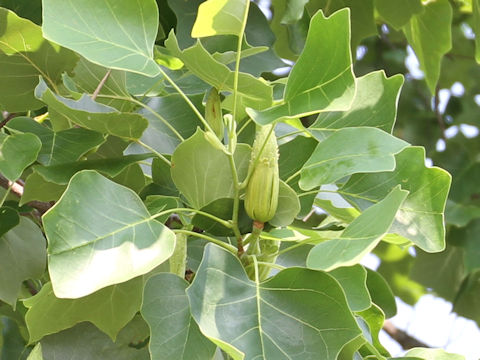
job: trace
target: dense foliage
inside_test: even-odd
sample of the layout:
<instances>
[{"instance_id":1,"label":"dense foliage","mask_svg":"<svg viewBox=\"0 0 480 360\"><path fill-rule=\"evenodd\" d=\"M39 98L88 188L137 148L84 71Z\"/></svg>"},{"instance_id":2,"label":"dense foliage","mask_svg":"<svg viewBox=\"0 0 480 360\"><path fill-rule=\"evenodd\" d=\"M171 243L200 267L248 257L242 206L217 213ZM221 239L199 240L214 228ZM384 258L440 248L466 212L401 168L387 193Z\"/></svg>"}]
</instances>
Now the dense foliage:
<instances>
[{"instance_id":1,"label":"dense foliage","mask_svg":"<svg viewBox=\"0 0 480 360\"><path fill-rule=\"evenodd\" d=\"M276 0L266 3L272 13L265 15L256 2L244 0L42 0L0 0L0 105L3 116L0 134L0 325L0 359L280 359L392 359L377 337L385 320L396 313L394 294L413 305L428 289L454 303L454 311L479 322L480 249L476 236L480 223L480 198L476 179L480 178L478 129L464 125L477 125L479 83L480 40L473 35L480 30L480 1L363 0ZM415 348L404 359L462 359L441 350ZM418 56L423 80L405 68L407 47ZM450 96L445 110L441 105L442 91L457 82L462 83L463 93ZM382 262L376 272L359 264L366 254L373 252Z\"/></svg>"}]
</instances>

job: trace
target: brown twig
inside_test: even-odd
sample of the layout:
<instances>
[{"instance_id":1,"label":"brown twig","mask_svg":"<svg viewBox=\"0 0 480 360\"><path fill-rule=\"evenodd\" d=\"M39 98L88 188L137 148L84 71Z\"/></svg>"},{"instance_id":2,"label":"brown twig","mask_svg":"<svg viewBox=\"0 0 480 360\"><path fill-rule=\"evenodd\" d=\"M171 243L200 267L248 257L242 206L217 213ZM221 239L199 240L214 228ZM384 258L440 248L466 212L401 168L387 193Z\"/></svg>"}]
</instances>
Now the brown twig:
<instances>
[{"instance_id":1,"label":"brown twig","mask_svg":"<svg viewBox=\"0 0 480 360\"><path fill-rule=\"evenodd\" d=\"M422 347L427 348L431 347L426 344L413 337L402 330L397 328L390 320L386 320L383 326L383 330L405 350L417 347Z\"/></svg>"},{"instance_id":2,"label":"brown twig","mask_svg":"<svg viewBox=\"0 0 480 360\"><path fill-rule=\"evenodd\" d=\"M106 82L111 73L111 69L109 69L106 73L105 75L99 83L97 87L92 95L92 100L95 100L97 97L102 88Z\"/></svg>"},{"instance_id":3,"label":"brown twig","mask_svg":"<svg viewBox=\"0 0 480 360\"><path fill-rule=\"evenodd\" d=\"M11 186L10 192L18 197L22 197L24 192L24 186L17 182L13 183L6 178L0 174L0 186L7 189ZM53 206L47 202L36 201L32 201L26 204L36 209L41 214L45 213L49 209Z\"/></svg>"},{"instance_id":4,"label":"brown twig","mask_svg":"<svg viewBox=\"0 0 480 360\"><path fill-rule=\"evenodd\" d=\"M2 115L4 118L0 123L0 129L4 127L9 121L15 117L16 117L16 114L14 113L3 112Z\"/></svg>"}]
</instances>

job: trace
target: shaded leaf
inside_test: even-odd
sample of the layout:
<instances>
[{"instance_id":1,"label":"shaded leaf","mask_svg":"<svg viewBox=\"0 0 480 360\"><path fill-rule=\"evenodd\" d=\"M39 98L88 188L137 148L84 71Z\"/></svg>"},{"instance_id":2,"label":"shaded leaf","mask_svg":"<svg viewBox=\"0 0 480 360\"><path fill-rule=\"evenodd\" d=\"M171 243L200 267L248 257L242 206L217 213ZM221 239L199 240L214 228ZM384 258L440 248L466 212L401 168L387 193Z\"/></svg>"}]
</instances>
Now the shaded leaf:
<instances>
[{"instance_id":1,"label":"shaded leaf","mask_svg":"<svg viewBox=\"0 0 480 360\"><path fill-rule=\"evenodd\" d=\"M12 182L16 181L22 174L25 169L36 160L42 145L38 137L32 134L16 134L7 136L1 133L0 134L0 173Z\"/></svg>"},{"instance_id":2,"label":"shaded leaf","mask_svg":"<svg viewBox=\"0 0 480 360\"><path fill-rule=\"evenodd\" d=\"M420 147L408 147L395 156L396 164L395 171L372 174L360 174L352 176L348 182L339 191L342 196L360 209L364 209L384 198L393 188L399 184L410 193L397 214L390 232L398 234L411 241L424 250L430 252L437 252L443 250L445 245L445 235L443 214L451 180L451 176L444 170L436 167L430 168L425 167L425 150Z\"/></svg>"},{"instance_id":3,"label":"shaded leaf","mask_svg":"<svg viewBox=\"0 0 480 360\"><path fill-rule=\"evenodd\" d=\"M40 229L29 219L21 216L19 225L15 227L0 237L0 299L14 307L21 289L22 281L29 279L35 279L41 277L45 271L46 260L45 239Z\"/></svg>"},{"instance_id":4,"label":"shaded leaf","mask_svg":"<svg viewBox=\"0 0 480 360\"><path fill-rule=\"evenodd\" d=\"M36 342L46 335L52 334L71 327L78 323L85 321L90 321L114 340L119 332L134 316L140 309L142 301L143 279L139 277L127 282L102 289L88 296L77 299L60 299L55 296L50 282L44 285L38 294L25 300L24 305L29 309L25 317L26 322L30 336L30 342Z\"/></svg>"},{"instance_id":5,"label":"shaded leaf","mask_svg":"<svg viewBox=\"0 0 480 360\"><path fill-rule=\"evenodd\" d=\"M407 24L411 17L424 11L421 0L375 0L375 7L379 14L388 24L393 26L394 28L398 30L402 27Z\"/></svg>"},{"instance_id":6,"label":"shaded leaf","mask_svg":"<svg viewBox=\"0 0 480 360\"><path fill-rule=\"evenodd\" d=\"M355 88L355 83L352 71L350 46L349 17L349 10L342 10L327 18L320 11L312 18L305 48L289 75L285 90L284 103L262 111L257 108L246 110L257 124L265 125L281 118L293 118L325 111L336 111L347 110L350 106L354 96ZM322 44L322 51L318 52L318 44Z\"/></svg>"},{"instance_id":7,"label":"shaded leaf","mask_svg":"<svg viewBox=\"0 0 480 360\"><path fill-rule=\"evenodd\" d=\"M130 113L122 113L111 107L97 103L85 94L77 101L65 98L55 94L49 89L44 81L41 81L35 90L35 95L49 106L49 111L53 110L61 114L69 121L73 123L92 130L117 136L132 139L138 139L146 128L148 124L147 120L138 114Z\"/></svg>"},{"instance_id":8,"label":"shaded leaf","mask_svg":"<svg viewBox=\"0 0 480 360\"><path fill-rule=\"evenodd\" d=\"M335 359L343 346L359 334L359 330L349 310L343 293L338 283L325 273L299 268L286 269L267 281L260 284L249 280L240 262L235 256L216 246L208 244L205 249L203 260L191 286L187 289L192 315L204 334L236 360L243 358L241 353L245 354L245 359L264 358L286 359L308 353L326 360Z\"/></svg>"},{"instance_id":9,"label":"shaded leaf","mask_svg":"<svg viewBox=\"0 0 480 360\"><path fill-rule=\"evenodd\" d=\"M14 209L10 207L9 207L4 206L0 207L0 238L6 233L16 226L20 223L20 218L18 212Z\"/></svg>"},{"instance_id":10,"label":"shaded leaf","mask_svg":"<svg viewBox=\"0 0 480 360\"><path fill-rule=\"evenodd\" d=\"M328 274L335 278L339 282L345 293L349 307L351 310L356 312L368 309L371 305L371 299L367 287L367 271L359 264L348 267L341 267L333 270Z\"/></svg>"},{"instance_id":11,"label":"shaded leaf","mask_svg":"<svg viewBox=\"0 0 480 360\"><path fill-rule=\"evenodd\" d=\"M153 359L162 358L174 360L179 359L211 359L216 348L200 331L190 313L190 307L185 290L189 284L183 279L173 274L163 273L151 277L145 285L144 296L141 313L149 325L151 334L149 348Z\"/></svg>"},{"instance_id":12,"label":"shaded leaf","mask_svg":"<svg viewBox=\"0 0 480 360\"><path fill-rule=\"evenodd\" d=\"M27 177L25 183L24 188L24 192L21 198L20 204L22 205L34 200L47 202L52 201L57 201L65 190L66 186L57 184L46 180L41 175L34 171Z\"/></svg>"},{"instance_id":13,"label":"shaded leaf","mask_svg":"<svg viewBox=\"0 0 480 360\"><path fill-rule=\"evenodd\" d=\"M78 57L72 52L48 41L43 38L41 28L28 20L19 17L13 12L0 7L0 21L2 25L0 33L0 84L0 106L11 112L19 112L42 107L42 103L34 97L34 88L38 81L38 76L43 76L53 86L61 81L61 74L65 71L72 71ZM30 1L28 7L34 6Z\"/></svg>"},{"instance_id":14,"label":"shaded leaf","mask_svg":"<svg viewBox=\"0 0 480 360\"><path fill-rule=\"evenodd\" d=\"M227 155L222 151L214 147L204 136L205 133L199 129L194 135L177 147L172 157L172 162L171 175L173 180L177 187L187 199L191 206L195 208L200 209L214 200L221 198L233 198L234 193L233 182L229 160ZM246 177L250 156L250 147L247 145L238 144L235 154L238 176L240 181Z\"/></svg>"},{"instance_id":15,"label":"shaded leaf","mask_svg":"<svg viewBox=\"0 0 480 360\"><path fill-rule=\"evenodd\" d=\"M10 130L25 133L31 133L35 135L40 139L42 146L37 158L38 162L44 165L52 165L70 162L78 160L80 156L93 149L103 143L105 139L103 135L97 132L81 128L73 128L57 132L53 131L30 118L24 117L17 117L8 122L7 127Z\"/></svg>"},{"instance_id":16,"label":"shaded leaf","mask_svg":"<svg viewBox=\"0 0 480 360\"><path fill-rule=\"evenodd\" d=\"M348 175L360 172L379 172L383 171L394 170L395 166L395 159L394 155L399 152L409 144L376 128L360 127L358 128L346 128L337 131L323 141L319 143L312 155L302 168L301 173L301 178L299 184L302 189L309 190L321 185L331 183Z\"/></svg>"},{"instance_id":17,"label":"shaded leaf","mask_svg":"<svg viewBox=\"0 0 480 360\"><path fill-rule=\"evenodd\" d=\"M367 272L367 281L366 283L373 303L377 305L381 308L385 315L384 317L390 318L396 315L397 311L397 308L394 295L388 284L381 274L373 270L366 268Z\"/></svg>"},{"instance_id":18,"label":"shaded leaf","mask_svg":"<svg viewBox=\"0 0 480 360\"><path fill-rule=\"evenodd\" d=\"M300 204L299 199L295 191L283 181L280 181L279 186L278 204L277 209L274 216L268 223L276 227L288 226L293 222L295 218L298 214L300 210Z\"/></svg>"},{"instance_id":19,"label":"shaded leaf","mask_svg":"<svg viewBox=\"0 0 480 360\"><path fill-rule=\"evenodd\" d=\"M84 0L74 2L58 0L43 0L43 33L46 38L75 51L94 63L111 68L130 71L151 76L159 74L158 66L153 59L153 48L158 28L158 9L154 0L131 1L127 0L102 0L98 1Z\"/></svg>"},{"instance_id":20,"label":"shaded leaf","mask_svg":"<svg viewBox=\"0 0 480 360\"><path fill-rule=\"evenodd\" d=\"M116 184L93 171L82 171L72 178L62 198L43 217L43 222L48 241L49 272L55 295L60 298L78 298L92 293L107 286L123 282L150 271L170 257L173 252L176 236L167 228L151 216L138 196L131 190Z\"/></svg>"},{"instance_id":21,"label":"shaded leaf","mask_svg":"<svg viewBox=\"0 0 480 360\"><path fill-rule=\"evenodd\" d=\"M351 223L342 233L339 238L325 241L315 246L310 252L307 259L307 265L309 268L325 270L332 270L339 267L353 265L359 263L361 259L377 245L390 228L393 222L396 212L407 196L408 192L397 187L384 199L366 210Z\"/></svg>"}]
</instances>

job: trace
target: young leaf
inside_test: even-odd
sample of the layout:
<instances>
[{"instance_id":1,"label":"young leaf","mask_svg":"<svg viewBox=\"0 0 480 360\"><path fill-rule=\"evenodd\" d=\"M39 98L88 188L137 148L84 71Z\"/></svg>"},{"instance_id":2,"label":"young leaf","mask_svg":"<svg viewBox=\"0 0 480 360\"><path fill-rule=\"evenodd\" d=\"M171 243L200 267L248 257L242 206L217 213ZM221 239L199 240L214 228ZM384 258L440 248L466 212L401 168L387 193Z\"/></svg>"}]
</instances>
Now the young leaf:
<instances>
[{"instance_id":1,"label":"young leaf","mask_svg":"<svg viewBox=\"0 0 480 360\"><path fill-rule=\"evenodd\" d=\"M239 260L229 252L209 243L205 249L202 262L191 286L187 289L192 315L205 335L235 359L251 360L258 358L286 359L293 358L300 353L310 353L321 359L330 360L336 359L342 347L360 333L348 307L342 290L336 281L326 273L300 268L291 268L282 271L272 278L262 284L249 280Z\"/></svg>"},{"instance_id":2,"label":"young leaf","mask_svg":"<svg viewBox=\"0 0 480 360\"><path fill-rule=\"evenodd\" d=\"M343 232L339 238L325 241L315 246L310 252L307 259L307 265L309 268L322 270L332 270L342 266L349 266L359 263L363 256L372 250L387 233L393 223L394 217L400 206L408 195L408 191L402 190L398 186L384 199L366 210L351 223Z\"/></svg>"},{"instance_id":3,"label":"young leaf","mask_svg":"<svg viewBox=\"0 0 480 360\"><path fill-rule=\"evenodd\" d=\"M346 176L361 172L376 172L392 170L395 168L395 159L394 155L399 152L408 145L406 142L376 128L362 127L356 128L345 128L337 131L330 136L325 140L319 143L312 155L302 168L301 173L301 178L299 184L303 190L310 190L323 184L329 184Z\"/></svg>"},{"instance_id":4,"label":"young leaf","mask_svg":"<svg viewBox=\"0 0 480 360\"><path fill-rule=\"evenodd\" d=\"M201 332L190 313L190 307L187 295L185 291L189 284L183 279L173 274L163 273L151 277L145 285L144 296L141 313L149 325L151 336L149 344L149 348L153 359L185 360L196 359L211 359L216 348Z\"/></svg>"},{"instance_id":5,"label":"young leaf","mask_svg":"<svg viewBox=\"0 0 480 360\"><path fill-rule=\"evenodd\" d=\"M159 73L158 66L153 59L153 48L158 28L158 9L155 0L145 0L133 2L129 0L82 0L73 2L60 0L43 0L43 23L42 28L44 37L75 51L94 63L110 68L131 71L153 77Z\"/></svg>"},{"instance_id":6,"label":"young leaf","mask_svg":"<svg viewBox=\"0 0 480 360\"><path fill-rule=\"evenodd\" d=\"M60 298L76 298L85 296L105 287L123 282L150 271L170 257L174 250L175 236L173 232L157 221L150 215L139 197L132 190L116 184L93 171L81 171L73 177L61 199L42 217L48 241L48 249L49 271L55 295Z\"/></svg>"}]
</instances>

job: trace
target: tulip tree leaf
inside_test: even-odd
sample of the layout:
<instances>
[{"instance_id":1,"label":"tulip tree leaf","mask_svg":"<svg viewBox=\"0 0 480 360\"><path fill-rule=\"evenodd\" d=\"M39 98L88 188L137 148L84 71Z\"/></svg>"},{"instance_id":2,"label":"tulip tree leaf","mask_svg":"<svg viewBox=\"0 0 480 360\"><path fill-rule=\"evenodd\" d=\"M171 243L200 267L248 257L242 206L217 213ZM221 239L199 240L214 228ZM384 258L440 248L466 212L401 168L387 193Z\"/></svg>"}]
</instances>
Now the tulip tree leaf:
<instances>
[{"instance_id":1,"label":"tulip tree leaf","mask_svg":"<svg viewBox=\"0 0 480 360\"><path fill-rule=\"evenodd\" d=\"M451 176L444 170L436 167L430 168L425 167L425 150L420 147L408 147L396 156L396 167L394 171L371 174L356 174L340 189L339 193L359 209L364 209L385 197L393 188L399 184L410 193L397 214L390 232L398 234L411 241L427 252L437 252L443 250L445 246L444 211L451 180Z\"/></svg>"},{"instance_id":2,"label":"tulip tree leaf","mask_svg":"<svg viewBox=\"0 0 480 360\"><path fill-rule=\"evenodd\" d=\"M46 181L62 185L67 184L71 177L76 173L84 169L96 170L109 176L114 177L118 175L129 166L139 161L144 160L153 156L150 152L146 154L128 155L121 157L87 160L65 163L56 165L46 166L34 166L35 171L43 177Z\"/></svg>"},{"instance_id":3,"label":"tulip tree leaf","mask_svg":"<svg viewBox=\"0 0 480 360\"><path fill-rule=\"evenodd\" d=\"M309 268L322 270L332 270L342 266L349 266L359 263L363 256L372 250L387 233L393 222L396 213L402 203L408 195L408 191L402 190L397 186L383 200L367 209L350 224L342 233L338 238L322 242L315 246L310 252L307 259L307 265Z\"/></svg>"},{"instance_id":4,"label":"tulip tree leaf","mask_svg":"<svg viewBox=\"0 0 480 360\"><path fill-rule=\"evenodd\" d=\"M43 360L57 359L55 358L78 360L82 359L97 360L150 360L147 348L137 349L130 344L137 344L143 342L148 336L148 326L138 318L134 318L119 334L115 343L105 334L99 330L93 325L87 322L80 323L72 328L45 337L40 341Z\"/></svg>"},{"instance_id":5,"label":"tulip tree leaf","mask_svg":"<svg viewBox=\"0 0 480 360\"><path fill-rule=\"evenodd\" d=\"M111 68L130 71L150 76L154 76L160 73L158 66L153 59L153 49L158 29L158 9L155 0L132 1L128 0L83 0L77 1L43 0L43 23L42 28L44 36L48 39L77 52L94 63Z\"/></svg>"},{"instance_id":6,"label":"tulip tree leaf","mask_svg":"<svg viewBox=\"0 0 480 360\"><path fill-rule=\"evenodd\" d=\"M49 110L53 110L61 114L70 122L92 130L117 136L132 139L139 139L149 122L140 115L132 113L122 113L111 107L93 101L89 96L85 94L77 101L65 98L55 94L49 89L44 81L41 81L35 90L35 95L49 106Z\"/></svg>"},{"instance_id":7,"label":"tulip tree leaf","mask_svg":"<svg viewBox=\"0 0 480 360\"><path fill-rule=\"evenodd\" d=\"M26 178L24 188L24 192L21 198L20 205L22 205L34 200L47 202L52 201L57 201L63 193L66 187L65 185L61 185L51 182L45 180L41 175L34 171Z\"/></svg>"},{"instance_id":8,"label":"tulip tree leaf","mask_svg":"<svg viewBox=\"0 0 480 360\"><path fill-rule=\"evenodd\" d=\"M208 0L201 4L198 9L197 17L192 30L192 38L204 37L218 35L235 35L240 36L241 34L243 19L245 15L247 0L232 0L228 1L222 0Z\"/></svg>"},{"instance_id":9,"label":"tulip tree leaf","mask_svg":"<svg viewBox=\"0 0 480 360\"><path fill-rule=\"evenodd\" d=\"M370 73L357 79L357 89L354 100L350 109L342 112L341 111L324 113L319 114L317 120L308 129L315 135L317 131L330 131L347 127L358 127L363 126L376 127L386 132L391 133L395 122L397 110L397 106L401 88L403 83L403 77L398 75L388 78L383 71L379 71Z\"/></svg>"},{"instance_id":10,"label":"tulip tree leaf","mask_svg":"<svg viewBox=\"0 0 480 360\"><path fill-rule=\"evenodd\" d=\"M0 107L12 112L19 112L42 107L42 103L34 97L34 88L38 81L38 76L43 76L53 87L61 81L61 76L64 71L71 71L75 65L77 57L74 53L44 39L42 35L41 27L25 19L19 17L13 12L6 9L0 8L0 23L2 27L0 34L0 84Z\"/></svg>"},{"instance_id":11,"label":"tulip tree leaf","mask_svg":"<svg viewBox=\"0 0 480 360\"><path fill-rule=\"evenodd\" d=\"M7 125L8 130L19 131L23 133L31 133L37 136L43 144L37 158L38 162L44 165L52 165L70 162L78 160L82 155L103 143L105 139L103 135L97 132L81 128L73 128L57 132L55 132L30 118L24 117L18 117L11 120Z\"/></svg>"},{"instance_id":12,"label":"tulip tree leaf","mask_svg":"<svg viewBox=\"0 0 480 360\"><path fill-rule=\"evenodd\" d=\"M24 217L20 217L20 223L9 231L0 237L0 300L14 306L21 289L22 281L29 279L35 279L40 277L44 274L46 257L45 240L41 231L36 224ZM22 263L22 267L17 265Z\"/></svg>"},{"instance_id":13,"label":"tulip tree leaf","mask_svg":"<svg viewBox=\"0 0 480 360\"><path fill-rule=\"evenodd\" d=\"M5 206L1 207L0 208L0 238L6 233L19 224L20 220L20 217L18 213L15 209Z\"/></svg>"},{"instance_id":14,"label":"tulip tree leaf","mask_svg":"<svg viewBox=\"0 0 480 360\"><path fill-rule=\"evenodd\" d=\"M299 199L295 191L283 181L280 181L279 188L278 206L274 216L268 223L276 227L287 226L291 224L300 211L300 204Z\"/></svg>"},{"instance_id":15,"label":"tulip tree leaf","mask_svg":"<svg viewBox=\"0 0 480 360\"><path fill-rule=\"evenodd\" d=\"M219 91L223 90L233 92L234 86L234 71L230 70L227 66L219 62L204 48L202 44L198 41L191 47L184 50L180 50L175 34L172 31L165 43L166 48L175 56L179 58L192 73L204 81L216 87ZM243 105L261 109L265 108L271 105L272 101L272 89L265 81L256 78L252 75L240 72L238 78L238 87L239 103Z\"/></svg>"},{"instance_id":16,"label":"tulip tree leaf","mask_svg":"<svg viewBox=\"0 0 480 360\"><path fill-rule=\"evenodd\" d=\"M390 318L396 315L397 311L396 301L394 295L387 282L380 273L367 268L367 286L372 298L372 302L380 307L387 318Z\"/></svg>"},{"instance_id":17,"label":"tulip tree leaf","mask_svg":"<svg viewBox=\"0 0 480 360\"><path fill-rule=\"evenodd\" d=\"M187 199L191 206L195 208L200 209L214 200L221 198L233 198L234 193L233 182L228 156L223 151L216 148L205 138L205 133L198 129L195 134L177 147L172 157L172 162L171 175L173 180L177 187ZM235 154L235 159L237 166L238 176L240 180L245 178L248 170L248 166L250 158L250 148L246 145L238 145Z\"/></svg>"},{"instance_id":18,"label":"tulip tree leaf","mask_svg":"<svg viewBox=\"0 0 480 360\"><path fill-rule=\"evenodd\" d=\"M151 277L145 285L144 296L141 313L149 325L151 332L149 347L152 358L162 358L175 360L206 359L211 359L217 347L203 335L190 314L190 307L185 290L189 284L183 279L171 273L163 273Z\"/></svg>"},{"instance_id":19,"label":"tulip tree leaf","mask_svg":"<svg viewBox=\"0 0 480 360\"><path fill-rule=\"evenodd\" d=\"M350 32L345 30L349 28L349 9L339 10L327 19L321 11L312 17L305 48L289 75L282 104L260 111L256 109L246 109L254 121L262 125L270 123L280 118L294 118L324 111L346 111L350 106L355 94L355 82L352 70L352 63L350 47ZM322 48L319 52L319 43Z\"/></svg>"},{"instance_id":20,"label":"tulip tree leaf","mask_svg":"<svg viewBox=\"0 0 480 360\"><path fill-rule=\"evenodd\" d=\"M420 68L425 74L426 81L431 93L435 94L436 87L440 74L441 62L442 58L452 47L451 33L452 9L448 0L438 0L436 1L427 3L424 7L425 11L412 17L408 23L403 29L409 44L415 52L420 63Z\"/></svg>"},{"instance_id":21,"label":"tulip tree leaf","mask_svg":"<svg viewBox=\"0 0 480 360\"><path fill-rule=\"evenodd\" d=\"M387 23L391 25L398 30L405 25L406 25L412 16L421 13L424 9L421 0L375 0L375 7L379 14Z\"/></svg>"},{"instance_id":22,"label":"tulip tree leaf","mask_svg":"<svg viewBox=\"0 0 480 360\"><path fill-rule=\"evenodd\" d=\"M51 283L45 284L38 294L24 301L24 305L29 309L25 317L30 336L30 342L36 342L46 335L55 333L73 326L78 323L85 321L90 321L114 340L119 332L134 316L139 311L142 301L143 278L139 277L127 282L107 287L80 299L59 299L54 295Z\"/></svg>"},{"instance_id":23,"label":"tulip tree leaf","mask_svg":"<svg viewBox=\"0 0 480 360\"><path fill-rule=\"evenodd\" d=\"M7 136L1 133L0 134L0 173L12 182L18 179L26 168L36 160L42 145L38 137L32 134L16 134Z\"/></svg>"},{"instance_id":24,"label":"tulip tree leaf","mask_svg":"<svg viewBox=\"0 0 480 360\"><path fill-rule=\"evenodd\" d=\"M311 156L304 165L301 171L301 178L299 184L302 189L309 190L314 188L323 184L329 184L346 176L361 172L375 172L394 170L395 166L395 159L394 155L399 152L408 145L406 142L376 128L362 127L357 128L345 128L337 131L326 139L319 143Z\"/></svg>"},{"instance_id":25,"label":"tulip tree leaf","mask_svg":"<svg viewBox=\"0 0 480 360\"><path fill-rule=\"evenodd\" d=\"M339 282L345 293L350 309L355 312L365 310L369 308L371 304L371 299L367 287L367 271L362 266L357 264L357 265L346 267L341 267L333 270L328 274L335 278Z\"/></svg>"},{"instance_id":26,"label":"tulip tree leaf","mask_svg":"<svg viewBox=\"0 0 480 360\"><path fill-rule=\"evenodd\" d=\"M410 350L404 355L407 357L417 357L422 359L431 360L465 360L465 357L457 354L449 353L441 349L416 348Z\"/></svg>"},{"instance_id":27,"label":"tulip tree leaf","mask_svg":"<svg viewBox=\"0 0 480 360\"><path fill-rule=\"evenodd\" d=\"M251 360L261 358L284 359L292 359L303 353L315 354L316 358L331 360L335 359L343 346L359 335L359 330L348 307L342 289L334 279L325 273L302 268L292 268L284 270L265 282L259 283L249 280L239 260L232 254L212 244L208 244L205 248L203 259L191 286L187 289L192 315L205 335L235 359Z\"/></svg>"},{"instance_id":28,"label":"tulip tree leaf","mask_svg":"<svg viewBox=\"0 0 480 360\"><path fill-rule=\"evenodd\" d=\"M85 296L105 287L123 282L148 272L168 259L173 252L175 244L175 234L152 217L138 196L131 190L115 183L92 171L81 171L73 177L61 199L42 217L48 241L48 249L49 271L55 295L60 298L76 298Z\"/></svg>"}]
</instances>

